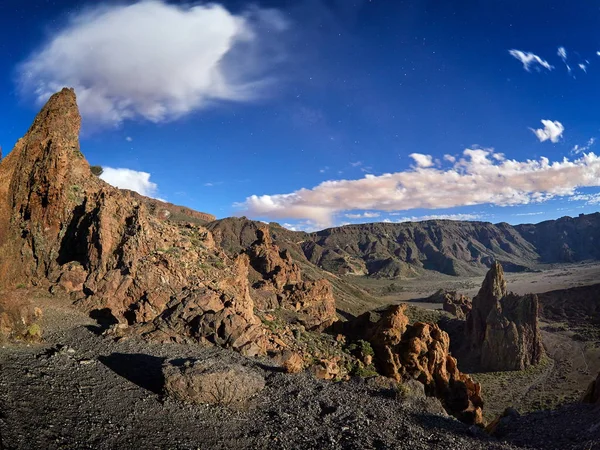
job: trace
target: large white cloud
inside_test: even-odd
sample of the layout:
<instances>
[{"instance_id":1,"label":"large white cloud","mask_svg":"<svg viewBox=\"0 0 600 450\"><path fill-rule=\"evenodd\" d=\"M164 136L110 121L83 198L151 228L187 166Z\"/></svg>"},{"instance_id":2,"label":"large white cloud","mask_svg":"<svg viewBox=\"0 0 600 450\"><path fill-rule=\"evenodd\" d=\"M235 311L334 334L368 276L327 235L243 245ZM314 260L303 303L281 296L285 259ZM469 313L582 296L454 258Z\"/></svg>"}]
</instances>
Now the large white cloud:
<instances>
[{"instance_id":1,"label":"large white cloud","mask_svg":"<svg viewBox=\"0 0 600 450\"><path fill-rule=\"evenodd\" d=\"M311 189L301 189L293 193L273 195L253 195L237 206L245 210L245 214L257 217L267 217L273 219L308 219L322 226L331 226L336 212L358 210L403 211L420 208L439 209L470 205L489 204L504 206L542 202L557 196L573 195L577 187L600 186L600 158L593 153L583 154L577 159L551 162L545 157L535 160L520 161L507 159L491 150L477 149L466 149L460 159L447 169L417 167L409 170L377 176L367 175L364 179L327 181Z\"/></svg>"},{"instance_id":2,"label":"large white cloud","mask_svg":"<svg viewBox=\"0 0 600 450\"><path fill-rule=\"evenodd\" d=\"M148 197L155 197L158 190L157 184L149 180L151 176L149 173L123 168L117 168L103 167L103 172L100 178L106 182L118 188L131 190Z\"/></svg>"},{"instance_id":3,"label":"large white cloud","mask_svg":"<svg viewBox=\"0 0 600 450\"><path fill-rule=\"evenodd\" d=\"M143 0L130 5L100 6L74 16L37 51L18 68L21 91L26 95L34 95L39 102L44 102L53 93L65 86L75 87L82 114L85 118L106 124L117 124L126 119L141 118L156 122L173 119L221 100L232 101L245 101L253 99L265 82L260 77L263 52L259 51L261 30L282 31L286 23L276 11L255 9L242 15L234 15L218 4L184 6L169 4L162 0Z\"/></svg>"},{"instance_id":4,"label":"large white cloud","mask_svg":"<svg viewBox=\"0 0 600 450\"><path fill-rule=\"evenodd\" d=\"M562 135L564 131L564 127L561 122L557 121L545 120L540 120L545 128L537 129L531 129L541 143L549 139L553 143L557 143Z\"/></svg>"},{"instance_id":5,"label":"large white cloud","mask_svg":"<svg viewBox=\"0 0 600 450\"><path fill-rule=\"evenodd\" d=\"M509 50L509 54L518 60L522 63L525 70L529 72L533 66L539 70L540 67L551 71L554 67L544 60L537 55L530 52L525 52L513 49Z\"/></svg>"}]
</instances>

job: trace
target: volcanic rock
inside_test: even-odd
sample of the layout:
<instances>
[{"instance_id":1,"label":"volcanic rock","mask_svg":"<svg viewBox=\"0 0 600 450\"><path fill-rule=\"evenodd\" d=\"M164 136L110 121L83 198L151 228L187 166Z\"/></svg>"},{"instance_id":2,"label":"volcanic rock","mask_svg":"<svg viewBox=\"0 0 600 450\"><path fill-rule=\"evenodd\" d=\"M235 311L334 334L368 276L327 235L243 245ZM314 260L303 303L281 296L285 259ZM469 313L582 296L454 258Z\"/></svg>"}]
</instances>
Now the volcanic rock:
<instances>
[{"instance_id":1,"label":"volcanic rock","mask_svg":"<svg viewBox=\"0 0 600 450\"><path fill-rule=\"evenodd\" d=\"M240 407L245 405L249 399L264 389L265 385L264 379L260 373L239 364L227 363L218 358L187 361L181 365L177 365L172 361L163 364L163 373L165 381L165 393L184 402L199 404L215 404L234 407Z\"/></svg>"},{"instance_id":2,"label":"volcanic rock","mask_svg":"<svg viewBox=\"0 0 600 450\"><path fill-rule=\"evenodd\" d=\"M0 261L0 288L28 284L64 289L83 307L89 310L109 310L116 321L129 324L152 323L155 328L186 333L181 338L204 339L250 353L264 350L264 331L259 319L253 313L253 303L247 287L247 262L234 263L215 245L210 231L198 225L177 226L150 213L147 201L108 185L94 175L79 149L78 135L81 121L73 90L65 89L50 98L25 136L18 141L14 149L0 164ZM161 327L152 322L163 313L168 326ZM141 328L146 333L148 325Z\"/></svg>"},{"instance_id":3,"label":"volcanic rock","mask_svg":"<svg viewBox=\"0 0 600 450\"><path fill-rule=\"evenodd\" d=\"M256 231L257 239L246 251L252 267L260 279L253 284L253 291L257 308L264 310L280 308L295 312L297 321L310 330L322 330L328 327L337 319L332 287L330 282L325 279L314 281L304 280L299 265L292 260L290 253L286 250L282 250L273 243L268 228L264 227Z\"/></svg>"},{"instance_id":4,"label":"volcanic rock","mask_svg":"<svg viewBox=\"0 0 600 450\"><path fill-rule=\"evenodd\" d=\"M41 340L42 332L39 323L42 316L42 312L38 307L33 307L26 297L27 292L19 291L9 292L0 292L0 342L8 340L18 340L37 341Z\"/></svg>"},{"instance_id":5,"label":"volcanic rock","mask_svg":"<svg viewBox=\"0 0 600 450\"><path fill-rule=\"evenodd\" d=\"M443 303L443 309L453 315L462 320L466 319L472 308L472 302L470 298L462 294L459 294L455 291L440 291L433 296L439 297L440 302Z\"/></svg>"},{"instance_id":6,"label":"volcanic rock","mask_svg":"<svg viewBox=\"0 0 600 450\"><path fill-rule=\"evenodd\" d=\"M536 295L519 296L508 292L502 266L496 262L492 266L485 279L479 292L472 302L472 309L467 318L467 326L468 344L472 350L480 355L480 361L481 369L491 371L514 370L522 370L529 366L537 364L541 361L544 353L538 321L538 299Z\"/></svg>"},{"instance_id":7,"label":"volcanic rock","mask_svg":"<svg viewBox=\"0 0 600 450\"><path fill-rule=\"evenodd\" d=\"M409 326L409 321L405 314L406 304L389 306L376 323L371 322L369 312L358 317L355 324L349 323L348 328L354 336L358 333L371 344L375 352L375 362L381 374L398 380L415 379L424 385L427 394L439 398L448 412L466 423L477 424L483 423L482 410L483 404L480 385L458 370L456 360L449 353L450 341L447 333L441 330L437 325L418 322Z\"/></svg>"}]
</instances>

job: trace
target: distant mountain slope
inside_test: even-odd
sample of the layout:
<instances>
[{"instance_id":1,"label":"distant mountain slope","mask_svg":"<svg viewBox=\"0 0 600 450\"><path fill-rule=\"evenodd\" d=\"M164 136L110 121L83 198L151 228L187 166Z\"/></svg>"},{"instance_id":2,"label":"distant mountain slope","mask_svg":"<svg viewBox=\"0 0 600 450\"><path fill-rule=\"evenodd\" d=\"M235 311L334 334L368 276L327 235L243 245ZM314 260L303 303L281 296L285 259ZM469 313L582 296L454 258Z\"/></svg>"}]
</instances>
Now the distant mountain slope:
<instances>
[{"instance_id":1,"label":"distant mountain slope","mask_svg":"<svg viewBox=\"0 0 600 450\"><path fill-rule=\"evenodd\" d=\"M574 262L592 259L600 259L600 212L587 215L581 214L577 217L563 217L559 219L546 221L536 224L527 224L514 226L516 231L536 248L540 256L542 262L554 263L559 262Z\"/></svg>"},{"instance_id":2,"label":"distant mountain slope","mask_svg":"<svg viewBox=\"0 0 600 450\"><path fill-rule=\"evenodd\" d=\"M514 226L504 223L437 220L412 223L370 223L331 228L314 233L292 232L275 223L269 224L274 240L283 248L287 248L294 253L297 261L300 253L313 265L337 275L354 274L390 278L401 276L416 276L424 270L431 270L450 275L476 275L484 273L494 261L500 261L507 271L519 271L535 269L539 263L554 263L573 262L591 259L600 259L600 213L573 218L567 217L552 221ZM238 253L252 243L255 238L256 223L244 218L231 218L209 223L208 228L215 233L215 238L227 251Z\"/></svg>"}]
</instances>

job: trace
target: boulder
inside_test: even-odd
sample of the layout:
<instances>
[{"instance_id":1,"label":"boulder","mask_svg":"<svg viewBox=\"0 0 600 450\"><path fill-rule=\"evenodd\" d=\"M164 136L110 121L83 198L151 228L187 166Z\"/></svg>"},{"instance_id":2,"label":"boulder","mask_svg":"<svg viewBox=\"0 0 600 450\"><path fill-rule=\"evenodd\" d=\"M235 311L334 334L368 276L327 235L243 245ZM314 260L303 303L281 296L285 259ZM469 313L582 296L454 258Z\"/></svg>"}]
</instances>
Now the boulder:
<instances>
[{"instance_id":1,"label":"boulder","mask_svg":"<svg viewBox=\"0 0 600 450\"><path fill-rule=\"evenodd\" d=\"M274 359L275 363L282 367L285 372L291 374L300 373L304 368L304 359L298 353L286 350L276 355Z\"/></svg>"},{"instance_id":2,"label":"boulder","mask_svg":"<svg viewBox=\"0 0 600 450\"><path fill-rule=\"evenodd\" d=\"M480 369L489 371L520 370L539 363L544 355L544 351L539 328L538 297L533 294L522 296L508 293L502 267L499 263L494 263L487 275L477 296L473 299L471 312L467 315L467 342L470 350L480 356Z\"/></svg>"},{"instance_id":3,"label":"boulder","mask_svg":"<svg viewBox=\"0 0 600 450\"><path fill-rule=\"evenodd\" d=\"M164 389L166 394L183 402L198 404L213 404L234 407L242 407L254 396L264 389L265 383L263 376L258 372L242 365L227 363L218 358L205 360L189 360L181 365L176 365L172 360L163 365L163 372L165 383Z\"/></svg>"},{"instance_id":4,"label":"boulder","mask_svg":"<svg viewBox=\"0 0 600 450\"><path fill-rule=\"evenodd\" d=\"M26 297L26 292L22 293L20 290L13 292L0 292L0 342L14 340L39 341L42 337L42 330L40 325L40 321L43 315L41 309L34 307Z\"/></svg>"}]
</instances>

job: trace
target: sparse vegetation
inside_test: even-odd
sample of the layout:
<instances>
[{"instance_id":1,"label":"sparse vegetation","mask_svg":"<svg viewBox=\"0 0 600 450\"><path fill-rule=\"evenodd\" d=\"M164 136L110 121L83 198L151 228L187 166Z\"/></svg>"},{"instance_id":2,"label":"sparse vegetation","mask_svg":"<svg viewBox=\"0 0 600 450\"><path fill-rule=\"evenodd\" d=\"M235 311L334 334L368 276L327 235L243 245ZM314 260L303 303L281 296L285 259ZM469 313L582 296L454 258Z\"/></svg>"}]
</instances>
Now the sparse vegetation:
<instances>
[{"instance_id":1,"label":"sparse vegetation","mask_svg":"<svg viewBox=\"0 0 600 450\"><path fill-rule=\"evenodd\" d=\"M100 177L103 173L103 169L101 166L95 165L97 166L91 166L90 169L93 175Z\"/></svg>"}]
</instances>

